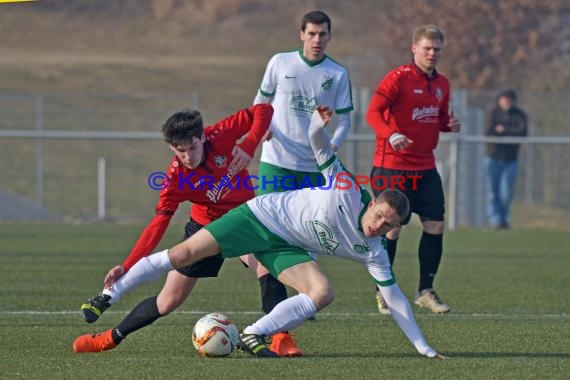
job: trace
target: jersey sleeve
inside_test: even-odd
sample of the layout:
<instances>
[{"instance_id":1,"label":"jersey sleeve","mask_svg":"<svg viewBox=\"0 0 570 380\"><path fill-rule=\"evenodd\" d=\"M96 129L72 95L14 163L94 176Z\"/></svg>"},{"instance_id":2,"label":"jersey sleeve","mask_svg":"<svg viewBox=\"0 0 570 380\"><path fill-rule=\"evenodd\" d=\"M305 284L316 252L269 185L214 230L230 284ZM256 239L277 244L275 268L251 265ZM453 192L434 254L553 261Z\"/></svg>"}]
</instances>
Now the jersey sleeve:
<instances>
[{"instance_id":1,"label":"jersey sleeve","mask_svg":"<svg viewBox=\"0 0 570 380\"><path fill-rule=\"evenodd\" d=\"M336 165L332 165L338 161L330 145L330 138L324 129L325 125L325 122L322 118L318 110L315 110L312 115L309 127L309 140L318 165L318 167L327 180L327 185L329 181L327 177L331 175L335 175L337 170Z\"/></svg>"},{"instance_id":2,"label":"jersey sleeve","mask_svg":"<svg viewBox=\"0 0 570 380\"><path fill-rule=\"evenodd\" d=\"M338 114L343 114L351 112L354 108L353 106L351 84L350 79L347 71L344 70L340 78L338 90L336 95L335 104L335 112Z\"/></svg>"},{"instance_id":3,"label":"jersey sleeve","mask_svg":"<svg viewBox=\"0 0 570 380\"><path fill-rule=\"evenodd\" d=\"M275 55L269 61L257 94L254 100L254 104L267 103L272 99L275 94L277 85L276 64L277 66L277 55Z\"/></svg>"},{"instance_id":4,"label":"jersey sleeve","mask_svg":"<svg viewBox=\"0 0 570 380\"><path fill-rule=\"evenodd\" d=\"M126 272L142 258L149 255L158 244L167 229L171 219L178 207L180 202L177 198L175 190L178 188L178 173L177 166L178 162L174 160L168 171L170 181L168 186L161 191L158 202L155 208L155 215L142 232L137 241L122 265Z\"/></svg>"},{"instance_id":5,"label":"jersey sleeve","mask_svg":"<svg viewBox=\"0 0 570 380\"><path fill-rule=\"evenodd\" d=\"M249 108L253 115L253 119L247 137L238 146L253 157L254 153L270 125L274 111L273 107L269 104L257 104Z\"/></svg>"},{"instance_id":6,"label":"jersey sleeve","mask_svg":"<svg viewBox=\"0 0 570 380\"><path fill-rule=\"evenodd\" d=\"M375 132L379 136L387 140L393 133L398 132L390 126L387 119L387 115L392 104L399 98L401 75L396 72L391 72L382 79L371 99L366 115L366 119L370 126Z\"/></svg>"},{"instance_id":7,"label":"jersey sleeve","mask_svg":"<svg viewBox=\"0 0 570 380\"><path fill-rule=\"evenodd\" d=\"M232 139L236 141L248 133L248 136L238 145L252 157L256 149L269 127L273 113L273 107L269 104L257 104L241 110L219 122L207 128L206 135L211 136L222 135L226 138Z\"/></svg>"},{"instance_id":8,"label":"jersey sleeve","mask_svg":"<svg viewBox=\"0 0 570 380\"><path fill-rule=\"evenodd\" d=\"M337 115L337 126L331 139L331 143L338 147L343 143L350 130L351 126L350 112L354 109L353 105L350 79L347 71L343 70L340 78L335 100L335 111Z\"/></svg>"},{"instance_id":9,"label":"jersey sleeve","mask_svg":"<svg viewBox=\"0 0 570 380\"><path fill-rule=\"evenodd\" d=\"M339 147L344 141L349 132L350 132L351 124L350 114L346 113L337 114L337 118L338 122L335 131L331 140L331 143Z\"/></svg>"},{"instance_id":10,"label":"jersey sleeve","mask_svg":"<svg viewBox=\"0 0 570 380\"><path fill-rule=\"evenodd\" d=\"M433 357L437 355L437 352L429 346L422 334L420 329L415 319L409 303L396 283L391 285L378 287L382 296L386 302L392 316L400 328L419 353L428 357Z\"/></svg>"},{"instance_id":11,"label":"jersey sleeve","mask_svg":"<svg viewBox=\"0 0 570 380\"><path fill-rule=\"evenodd\" d=\"M323 175L325 179L325 188L340 187L343 183L347 183L346 189L355 188L353 176L343 167L341 162L334 153L330 145L330 138L324 129L325 123L318 110L314 110L309 128L309 140L318 165L319 170Z\"/></svg>"},{"instance_id":12,"label":"jersey sleeve","mask_svg":"<svg viewBox=\"0 0 570 380\"><path fill-rule=\"evenodd\" d=\"M173 215L163 214L156 214L140 235L135 245L122 265L126 272L142 258L150 254L159 243L167 228Z\"/></svg>"},{"instance_id":13,"label":"jersey sleeve","mask_svg":"<svg viewBox=\"0 0 570 380\"><path fill-rule=\"evenodd\" d=\"M442 101L442 105L440 108L439 112L440 130L442 132L451 132L451 130L448 126L450 118L449 112L449 108L450 94L449 88L448 87L444 97Z\"/></svg>"},{"instance_id":14,"label":"jersey sleeve","mask_svg":"<svg viewBox=\"0 0 570 380\"><path fill-rule=\"evenodd\" d=\"M430 357L436 355L436 351L431 348L425 340L419 327L416 322L409 303L397 285L395 276L392 271L389 259L383 243L378 242L371 248L379 252L375 255L370 257L366 265L367 270L372 277L381 293L397 324L419 353Z\"/></svg>"},{"instance_id":15,"label":"jersey sleeve","mask_svg":"<svg viewBox=\"0 0 570 380\"><path fill-rule=\"evenodd\" d=\"M388 256L385 249L376 246L375 250L381 250L374 258L367 262L366 266L369 273L372 277L374 282L379 286L389 286L396 283L396 279L392 271Z\"/></svg>"}]
</instances>

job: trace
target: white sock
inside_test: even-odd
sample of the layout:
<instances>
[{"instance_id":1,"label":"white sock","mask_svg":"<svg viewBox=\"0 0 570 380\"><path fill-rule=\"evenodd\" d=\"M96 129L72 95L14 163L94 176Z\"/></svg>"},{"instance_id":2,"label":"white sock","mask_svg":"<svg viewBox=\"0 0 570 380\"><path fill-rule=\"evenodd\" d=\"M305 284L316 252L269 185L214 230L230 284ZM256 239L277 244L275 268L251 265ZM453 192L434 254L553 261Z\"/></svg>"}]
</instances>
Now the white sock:
<instances>
[{"instance_id":1,"label":"white sock","mask_svg":"<svg viewBox=\"0 0 570 380\"><path fill-rule=\"evenodd\" d=\"M104 288L103 293L111 296L110 304L113 305L121 298L123 294L141 285L155 280L164 274L174 269L167 255L168 250L162 251L141 259L125 274L116 281L111 288L105 289Z\"/></svg>"},{"instance_id":2,"label":"white sock","mask_svg":"<svg viewBox=\"0 0 570 380\"><path fill-rule=\"evenodd\" d=\"M301 293L285 300L276 305L272 311L251 325L244 328L244 333L249 334L255 334L269 336L273 335L278 332L287 331L296 327L304 321L316 313L317 309L313 301L306 295Z\"/></svg>"},{"instance_id":3,"label":"white sock","mask_svg":"<svg viewBox=\"0 0 570 380\"><path fill-rule=\"evenodd\" d=\"M431 357L435 356L437 353L434 349L429 346L422 334L419 327L416 322L410 306L407 300L396 283L386 287L379 287L381 293L393 317L406 336L411 342L419 353L426 356Z\"/></svg>"}]
</instances>

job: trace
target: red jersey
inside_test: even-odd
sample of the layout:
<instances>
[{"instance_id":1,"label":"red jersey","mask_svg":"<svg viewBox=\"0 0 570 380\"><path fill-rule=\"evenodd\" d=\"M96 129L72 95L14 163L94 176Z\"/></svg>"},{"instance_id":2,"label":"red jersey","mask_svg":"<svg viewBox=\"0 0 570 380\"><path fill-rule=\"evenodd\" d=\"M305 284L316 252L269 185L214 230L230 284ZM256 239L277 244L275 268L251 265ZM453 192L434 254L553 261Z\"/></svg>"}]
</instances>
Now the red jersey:
<instances>
[{"instance_id":1,"label":"red jersey","mask_svg":"<svg viewBox=\"0 0 570 380\"><path fill-rule=\"evenodd\" d=\"M367 112L366 119L376 134L376 147L373 162L373 166L391 169L408 170L426 170L435 168L435 159L433 151L437 146L440 132L451 132L447 126L449 119L448 113L450 92L448 79L435 71L430 77L420 69L413 62L407 65L401 66L388 73L379 84L372 98ZM394 151L388 140L393 133L401 133L414 142L407 148L398 152Z\"/></svg>"},{"instance_id":2,"label":"red jersey","mask_svg":"<svg viewBox=\"0 0 570 380\"><path fill-rule=\"evenodd\" d=\"M258 104L238 112L215 124L204 129L205 138L204 151L206 155L204 163L197 168L192 170L185 167L175 155L167 172L169 180L168 186L160 192L159 201L155 208L155 215L144 230L129 255L122 264L127 272L137 261L151 253L160 241L180 203L187 201L192 203L190 217L200 224L205 225L218 218L227 212L255 196L247 168L238 173L228 170L233 157L232 152L237 140L248 133L247 137L237 146L253 157L255 150L269 127L274 109L268 104Z\"/></svg>"}]
</instances>

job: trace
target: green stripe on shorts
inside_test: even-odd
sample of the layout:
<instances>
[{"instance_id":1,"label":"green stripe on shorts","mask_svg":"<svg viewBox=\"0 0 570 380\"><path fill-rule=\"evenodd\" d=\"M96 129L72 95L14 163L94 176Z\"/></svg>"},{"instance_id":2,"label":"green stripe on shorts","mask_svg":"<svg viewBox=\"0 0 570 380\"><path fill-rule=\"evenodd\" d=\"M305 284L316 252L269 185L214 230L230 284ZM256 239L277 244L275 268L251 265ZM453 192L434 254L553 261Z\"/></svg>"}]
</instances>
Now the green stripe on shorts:
<instances>
[{"instance_id":1,"label":"green stripe on shorts","mask_svg":"<svg viewBox=\"0 0 570 380\"><path fill-rule=\"evenodd\" d=\"M252 252L257 259L275 278L284 270L295 265L313 260L304 249L290 245L283 239L266 228L257 218L246 203L230 211L220 218L203 227L211 233L221 248L223 258L238 257Z\"/></svg>"}]
</instances>

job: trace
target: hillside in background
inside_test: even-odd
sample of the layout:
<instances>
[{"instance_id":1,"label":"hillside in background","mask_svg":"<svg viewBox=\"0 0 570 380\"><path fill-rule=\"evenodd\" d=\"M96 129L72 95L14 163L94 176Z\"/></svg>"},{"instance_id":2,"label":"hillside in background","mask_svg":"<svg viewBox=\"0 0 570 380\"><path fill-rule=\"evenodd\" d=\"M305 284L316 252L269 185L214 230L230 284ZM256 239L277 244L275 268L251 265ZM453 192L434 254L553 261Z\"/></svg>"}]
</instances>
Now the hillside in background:
<instances>
[{"instance_id":1,"label":"hillside in background","mask_svg":"<svg viewBox=\"0 0 570 380\"><path fill-rule=\"evenodd\" d=\"M38 104L42 104L42 127L47 130L102 131L156 131L168 115L183 108L198 107L208 124L252 102L267 62L273 53L301 47L298 35L302 14L314 9L324 9L333 19L333 38L326 52L349 69L355 102L369 100L370 92L389 68L410 61L409 43L414 26L436 22L446 31L446 45L439 69L449 77L454 89L469 89L469 104L483 111L493 100L496 90L511 86L521 90L521 102L530 115L533 135L568 135L570 77L570 5L568 0L505 0L499 1L461 0L400 1L396 0L185 0L39 0L35 2L0 4L0 129L36 129ZM39 195L38 183L45 188L44 206L59 215L86 216L96 215L97 160L102 157L108 159L109 215L116 219L146 218L157 196L145 183L149 173L160 170L171 154L162 141L90 140L45 140L39 154L34 139L0 139L0 161L5 165L0 172L0 187L31 200ZM536 199L544 200L552 217L551 209L566 209L569 190L565 146L544 146L537 148L531 161L536 165ZM358 145L358 164L368 170L373 143L364 141ZM354 132L370 132L355 111ZM45 180L37 180L37 158L42 158ZM534 209L518 220L528 220L527 215L537 216Z\"/></svg>"},{"instance_id":2,"label":"hillside in background","mask_svg":"<svg viewBox=\"0 0 570 380\"><path fill-rule=\"evenodd\" d=\"M252 97L268 58L275 52L299 47L298 32L300 16L311 9L324 9L333 19L333 38L328 53L352 69L353 83L374 84L388 68L409 61L410 36L414 26L425 23L438 23L447 33L445 53L440 66L458 88L494 88L511 85L536 91L568 89L570 82L570 2L562 0L487 1L473 0L458 1L450 0L417 1L401 0L322 1L205 0L40 0L36 2L0 5L0 91L49 91L78 92L93 91L177 93L193 88L225 85L230 97Z\"/></svg>"}]
</instances>

